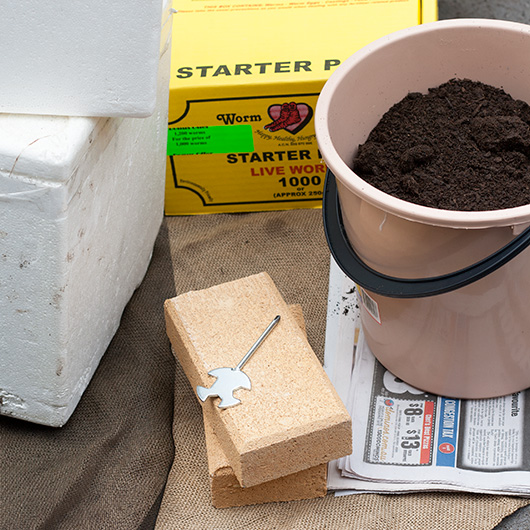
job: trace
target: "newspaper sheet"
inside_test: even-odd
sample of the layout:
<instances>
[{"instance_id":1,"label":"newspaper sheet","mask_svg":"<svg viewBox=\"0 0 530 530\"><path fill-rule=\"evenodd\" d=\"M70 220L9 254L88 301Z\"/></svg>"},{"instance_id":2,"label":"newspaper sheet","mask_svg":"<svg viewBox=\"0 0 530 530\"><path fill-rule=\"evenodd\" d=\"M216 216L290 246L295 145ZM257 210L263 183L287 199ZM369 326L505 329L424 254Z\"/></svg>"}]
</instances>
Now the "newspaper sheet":
<instances>
[{"instance_id":1,"label":"newspaper sheet","mask_svg":"<svg viewBox=\"0 0 530 530\"><path fill-rule=\"evenodd\" d=\"M529 393L525 391L498 398L481 400L458 400L426 393L412 387L394 376L376 360L363 338L355 287L343 274L332 260L330 270L330 291L326 337L325 368L352 416L353 440L353 454L329 464L328 488L341 494L370 491L398 493L422 490L452 490L524 495L530 495L530 405L525 406Z\"/></svg>"}]
</instances>

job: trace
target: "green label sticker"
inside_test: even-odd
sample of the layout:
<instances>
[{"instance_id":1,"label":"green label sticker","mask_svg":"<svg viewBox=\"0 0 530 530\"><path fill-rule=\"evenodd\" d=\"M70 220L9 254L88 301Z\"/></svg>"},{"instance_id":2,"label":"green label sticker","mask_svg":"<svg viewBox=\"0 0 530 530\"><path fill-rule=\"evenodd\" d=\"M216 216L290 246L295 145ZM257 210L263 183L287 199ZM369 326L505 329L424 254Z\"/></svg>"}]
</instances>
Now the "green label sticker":
<instances>
[{"instance_id":1,"label":"green label sticker","mask_svg":"<svg viewBox=\"0 0 530 530\"><path fill-rule=\"evenodd\" d=\"M180 155L217 154L221 153L242 152L254 152L254 146L252 128L250 124L237 125L175 128L168 129L168 137L167 152L168 156Z\"/></svg>"}]
</instances>

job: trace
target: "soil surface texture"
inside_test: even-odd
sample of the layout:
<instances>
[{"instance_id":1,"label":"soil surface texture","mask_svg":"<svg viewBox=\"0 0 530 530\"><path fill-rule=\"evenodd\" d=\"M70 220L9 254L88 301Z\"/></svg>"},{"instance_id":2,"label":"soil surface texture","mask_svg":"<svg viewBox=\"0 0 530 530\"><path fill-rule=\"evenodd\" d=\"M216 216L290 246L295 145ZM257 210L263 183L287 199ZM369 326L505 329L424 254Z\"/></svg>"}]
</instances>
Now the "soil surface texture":
<instances>
[{"instance_id":1,"label":"soil surface texture","mask_svg":"<svg viewBox=\"0 0 530 530\"><path fill-rule=\"evenodd\" d=\"M427 94L411 93L387 112L370 134L366 142L360 146L353 162L353 170L362 178L375 187L389 194L413 203L446 210L476 211L503 209L530 204L530 106L523 101L515 100L501 89L466 79L453 79L438 87L430 89Z\"/></svg>"}]
</instances>

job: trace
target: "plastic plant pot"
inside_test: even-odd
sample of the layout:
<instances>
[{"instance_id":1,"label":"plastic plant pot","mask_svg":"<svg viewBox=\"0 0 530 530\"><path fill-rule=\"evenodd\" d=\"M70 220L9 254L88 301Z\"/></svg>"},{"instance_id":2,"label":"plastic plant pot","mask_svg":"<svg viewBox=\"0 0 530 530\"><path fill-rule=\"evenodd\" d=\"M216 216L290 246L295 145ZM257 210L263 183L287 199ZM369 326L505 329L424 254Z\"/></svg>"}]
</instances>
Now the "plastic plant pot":
<instances>
[{"instance_id":1,"label":"plastic plant pot","mask_svg":"<svg viewBox=\"0 0 530 530\"><path fill-rule=\"evenodd\" d=\"M483 398L505 395L530 387L530 250L526 249L530 242L530 205L500 210L478 211L451 211L420 206L389 195L370 185L353 172L350 167L359 144L363 143L386 111L410 92L424 92L453 78L466 78L502 88L514 98L530 102L530 26L513 22L473 19L461 19L430 23L399 31L377 40L357 52L337 68L321 91L315 115L315 129L320 150L329 170L324 196L324 222L331 251L340 266L359 286L362 301L361 316L363 329L368 345L378 360L394 374L413 386L432 393L459 398Z\"/></svg>"}]
</instances>

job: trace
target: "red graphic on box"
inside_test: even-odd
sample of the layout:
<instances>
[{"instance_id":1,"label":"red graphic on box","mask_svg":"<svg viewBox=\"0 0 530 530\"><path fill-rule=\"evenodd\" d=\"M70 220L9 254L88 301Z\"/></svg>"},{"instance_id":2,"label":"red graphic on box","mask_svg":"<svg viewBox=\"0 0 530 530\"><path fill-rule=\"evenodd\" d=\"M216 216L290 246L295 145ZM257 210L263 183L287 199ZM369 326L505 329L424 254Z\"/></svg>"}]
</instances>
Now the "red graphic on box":
<instances>
[{"instance_id":1,"label":"red graphic on box","mask_svg":"<svg viewBox=\"0 0 530 530\"><path fill-rule=\"evenodd\" d=\"M282 129L295 134L305 127L312 117L313 111L311 107L305 103L285 102L286 103L271 105L268 109L268 114L273 121L263 127L271 132L275 132Z\"/></svg>"}]
</instances>

